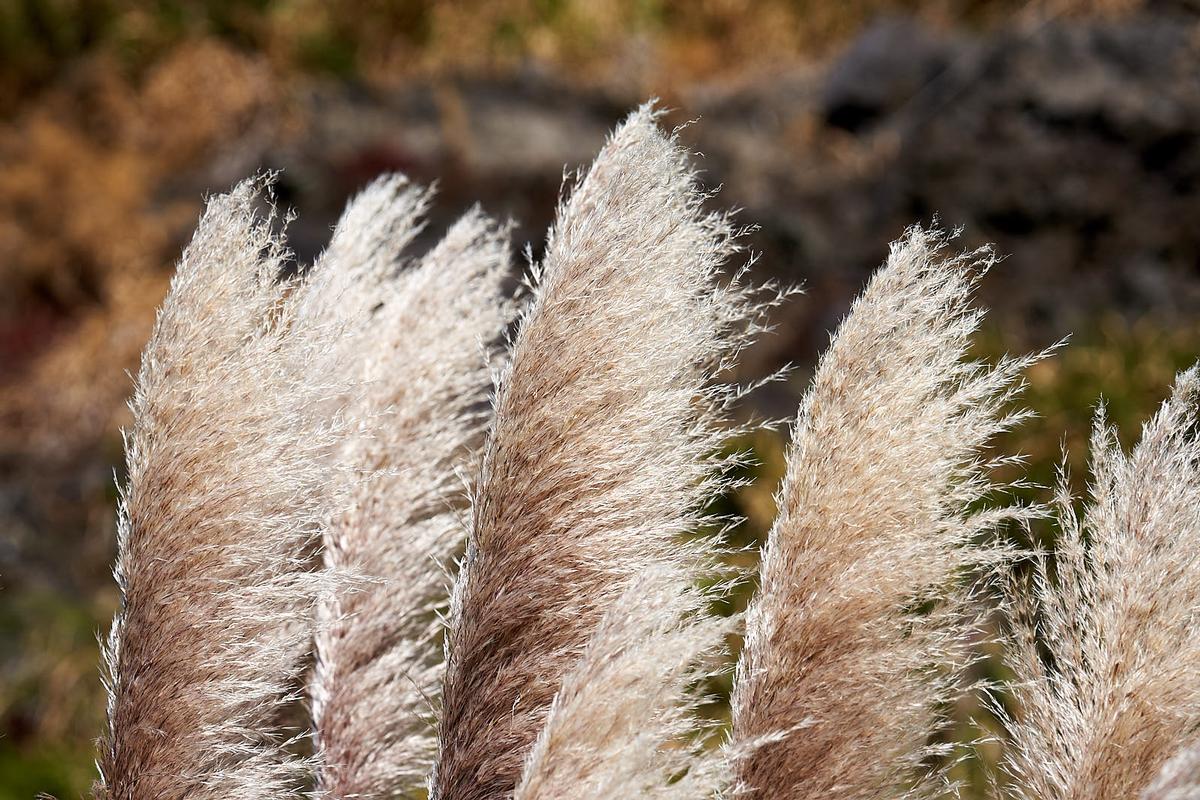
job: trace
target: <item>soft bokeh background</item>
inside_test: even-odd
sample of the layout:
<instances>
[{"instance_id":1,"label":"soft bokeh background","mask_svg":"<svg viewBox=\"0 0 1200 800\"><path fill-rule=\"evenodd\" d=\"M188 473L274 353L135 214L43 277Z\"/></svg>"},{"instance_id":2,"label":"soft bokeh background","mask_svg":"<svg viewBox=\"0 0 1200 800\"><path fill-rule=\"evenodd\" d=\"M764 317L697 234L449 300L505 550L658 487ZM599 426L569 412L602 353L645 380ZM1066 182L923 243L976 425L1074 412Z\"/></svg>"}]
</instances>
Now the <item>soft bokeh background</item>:
<instances>
[{"instance_id":1,"label":"soft bokeh background","mask_svg":"<svg viewBox=\"0 0 1200 800\"><path fill-rule=\"evenodd\" d=\"M813 361L856 291L904 226L939 215L942 225L961 228L964 247L992 241L1009 257L986 278L982 298L994 310L978 345L982 356L1046 345L1072 332L1073 344L1031 372L1028 401L1042 416L999 446L1028 452L1034 477L1047 482L1064 440L1079 475L1091 410L1102 393L1128 441L1165 392L1173 373L1200 353L1200 4L1192 0L471 0L456 2L0 0L0 800L50 792L67 799L87 791L102 714L96 640L117 603L108 569L114 552L114 471L119 477L128 380L177 256L196 220L202 197L262 168L280 169L279 198L300 213L290 239L302 262L319 251L346 196L381 171L400 170L440 186L432 233L474 202L519 222L514 244L538 250L567 166L586 164L620 116L650 95L672 108L668 125L699 119L682 133L721 199L756 224L757 275L805 285L807 293L779 312L777 332L747 355L747 378L796 362L794 377L757 395L754 411L791 416ZM731 501L748 519L739 536L759 541L773 514L771 494L782 465L782 437L763 433L752 442L762 460L757 482ZM978 709L959 709L964 735Z\"/></svg>"}]
</instances>

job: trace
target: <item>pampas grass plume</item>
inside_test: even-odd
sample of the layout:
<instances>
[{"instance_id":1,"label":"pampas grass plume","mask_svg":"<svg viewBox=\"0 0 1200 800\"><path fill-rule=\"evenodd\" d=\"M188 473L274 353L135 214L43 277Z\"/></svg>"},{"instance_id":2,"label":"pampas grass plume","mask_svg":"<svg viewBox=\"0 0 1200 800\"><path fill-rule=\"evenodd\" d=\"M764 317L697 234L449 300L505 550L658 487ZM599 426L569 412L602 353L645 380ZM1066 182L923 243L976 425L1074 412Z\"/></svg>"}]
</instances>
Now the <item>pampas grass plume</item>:
<instances>
[{"instance_id":1,"label":"pampas grass plume","mask_svg":"<svg viewBox=\"0 0 1200 800\"><path fill-rule=\"evenodd\" d=\"M510 264L506 230L474 210L459 220L432 250L412 263L402 263L401 251L416 235L428 195L398 175L378 179L349 205L315 271L313 284L324 279L318 292L307 286L309 319L349 316L352 323L339 342L339 360L350 393L340 410L351 430L336 455L343 484L342 507L333 515L325 537L325 565L339 583L319 607L322 624L316 637L316 666L310 688L320 764L317 783L321 795L332 798L382 798L419 788L430 768L436 748L435 717L443 663L440 612L449 601L447 570L462 542L460 469L469 465L481 437L490 374L486 348L500 337L510 315L501 285Z\"/></svg>"},{"instance_id":2,"label":"pampas grass plume","mask_svg":"<svg viewBox=\"0 0 1200 800\"><path fill-rule=\"evenodd\" d=\"M327 385L310 380L309 369L329 351L336 332L331 326L314 326L303 336L289 335L296 316L291 281L279 280L286 256L282 242L271 233L271 220L258 215L260 181L250 181L209 202L192 242L185 251L144 353L132 403L133 423L126 439L128 478L122 493L115 574L123 600L104 649L109 725L101 745L95 796L110 800L257 799L295 795L304 782L305 763L287 752L276 715L295 685L312 632L310 615L325 580L308 569L307 556L326 512L321 488L335 436L321 409Z\"/></svg>"},{"instance_id":3,"label":"pampas grass plume","mask_svg":"<svg viewBox=\"0 0 1200 800\"><path fill-rule=\"evenodd\" d=\"M973 511L974 505L991 489L980 449L1018 418L1002 414L1029 359L1007 359L990 368L964 358L982 313L970 307L972 288L991 259L986 252L947 256L945 240L936 234L913 228L898 242L840 326L801 403L778 499L779 512L762 556L760 589L748 612L746 640L734 688L731 751L738 791L754 797L869 799L921 795L939 783L920 769L930 738L943 723L936 709L955 694L955 677L967 663L976 620L969 591L958 581L963 574L990 570L998 548L970 546L1002 519L1023 516L1021 510Z\"/></svg>"},{"instance_id":4,"label":"pampas grass plume","mask_svg":"<svg viewBox=\"0 0 1200 800\"><path fill-rule=\"evenodd\" d=\"M1150 785L1180 747L1193 739L1200 717L1200 517L1200 440L1197 436L1197 401L1200 396L1200 372L1194 367L1178 376L1171 396L1143 428L1140 442L1126 455L1100 407L1091 439L1092 484L1083 515L1077 513L1064 476L1057 505L1061 532L1053 561L1039 556L1031 583L1014 585L1013 667L1022 680L1015 688L1019 704L1007 766L1013 778L1012 795L1023 800L1081 800L1094 797L1133 798ZM1151 796L1185 780L1189 757L1186 753L1168 769Z\"/></svg>"},{"instance_id":5,"label":"pampas grass plume","mask_svg":"<svg viewBox=\"0 0 1200 800\"><path fill-rule=\"evenodd\" d=\"M744 336L745 302L739 289L718 287L718 269L731 251L731 229L724 217L705 213L683 150L657 129L651 109L643 108L621 125L560 210L535 281L533 301L512 344L511 363L500 379L494 419L473 493L473 524L453 601L438 760L431 782L431 797L441 800L491 800L513 796L532 797L607 797L610 789L649 791L670 773L656 754L679 729L673 703L687 704L680 681L689 659L720 645L720 626L687 622L693 582L712 557L705 543L680 537L699 526L703 504L722 484L715 453L724 437L717 417L730 392L712 380ZM654 655L665 674L654 677L633 653L652 643L684 647L686 653ZM624 738L636 729L635 719L650 722L636 748ZM598 723L586 738L574 738L592 714ZM620 696L602 699L604 686Z\"/></svg>"}]
</instances>

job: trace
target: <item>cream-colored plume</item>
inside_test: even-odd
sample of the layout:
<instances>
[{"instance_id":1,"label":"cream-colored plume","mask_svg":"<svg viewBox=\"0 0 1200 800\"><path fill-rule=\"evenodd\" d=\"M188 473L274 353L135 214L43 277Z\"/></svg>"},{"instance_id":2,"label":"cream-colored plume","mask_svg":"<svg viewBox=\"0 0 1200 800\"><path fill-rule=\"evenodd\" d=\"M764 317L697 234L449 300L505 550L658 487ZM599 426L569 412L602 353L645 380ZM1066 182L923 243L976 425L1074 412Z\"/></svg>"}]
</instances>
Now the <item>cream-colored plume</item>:
<instances>
[{"instance_id":1,"label":"cream-colored plume","mask_svg":"<svg viewBox=\"0 0 1200 800\"><path fill-rule=\"evenodd\" d=\"M1166 763L1152 782L1141 794L1141 800L1200 800L1200 743L1193 743L1179 751Z\"/></svg>"},{"instance_id":2,"label":"cream-colored plume","mask_svg":"<svg viewBox=\"0 0 1200 800\"><path fill-rule=\"evenodd\" d=\"M800 407L778 503L780 510L763 554L760 589L748 612L747 635L734 689L730 754L739 793L773 800L834 797L849 800L918 796L938 782L918 768L941 721L937 707L953 695L956 674L966 663L976 617L961 579L996 559L998 548L970 546L1003 519L1023 515L1020 510L976 511L976 503L991 489L980 451L989 440L1017 419L1002 414L1029 359L1007 359L992 368L965 359L982 312L971 308L972 287L991 260L986 252L950 257L940 236L914 228L892 247L889 258L856 301L823 357Z\"/></svg>"},{"instance_id":3,"label":"cream-colored plume","mask_svg":"<svg viewBox=\"0 0 1200 800\"><path fill-rule=\"evenodd\" d=\"M1041 555L1029 585L1016 586L1013 667L1022 682L1015 687L1020 710L1012 725L1012 743L1007 766L1013 777L1012 795L1023 800L1078 800L1135 798L1153 781L1182 744L1193 741L1200 718L1200 462L1200 440L1197 436L1197 401L1200 396L1200 372L1195 368L1178 375L1172 395L1142 430L1141 442L1126 456L1100 409L1092 437L1090 498L1080 518L1063 480L1058 504L1061 532L1053 562ZM1187 754L1167 772L1164 786L1186 780Z\"/></svg>"},{"instance_id":4,"label":"cream-colored plume","mask_svg":"<svg viewBox=\"0 0 1200 800\"><path fill-rule=\"evenodd\" d=\"M727 783L721 762L699 737L695 705L699 699L690 689L709 675L732 620L706 614L707 595L680 583L680 574L653 568L639 577L604 617L583 654L566 676L525 766L514 800L554 800L565 797L601 799L629 797L689 800L711 797Z\"/></svg>"},{"instance_id":5,"label":"cream-colored plume","mask_svg":"<svg viewBox=\"0 0 1200 800\"><path fill-rule=\"evenodd\" d=\"M311 693L319 760L318 791L330 798L380 799L420 788L436 752L436 711L443 661L440 618L449 600L448 568L466 533L461 518L466 494L456 471L469 465L482 437L490 375L486 349L499 340L510 316L501 286L510 265L506 231L475 210L462 218L430 252L412 264L403 264L400 253L414 238L427 200L424 192L395 175L375 182L349 205L305 292L304 320L349 319L338 349L338 363L351 390L340 410L352 431L338 451L341 509L333 517L325 538L325 564L340 581L322 604Z\"/></svg>"},{"instance_id":6,"label":"cream-colored plume","mask_svg":"<svg viewBox=\"0 0 1200 800\"><path fill-rule=\"evenodd\" d=\"M297 314L290 281L279 279L286 260L282 242L270 232L271 220L255 213L260 200L256 181L210 201L192 241L184 253L144 354L132 402L133 424L126 440L128 470L119 519L119 554L115 572L123 600L104 650L109 726L101 745L96 797L112 800L256 800L296 795L305 782L305 763L287 753L278 726L278 713L297 680L311 638L313 606L325 580L308 569L308 557L326 511L323 488L334 438L322 404L329 385L312 381L310 371L331 349L338 331L332 326L313 326L302 336L290 335Z\"/></svg>"},{"instance_id":7,"label":"cream-colored plume","mask_svg":"<svg viewBox=\"0 0 1200 800\"><path fill-rule=\"evenodd\" d=\"M453 600L437 764L431 779L431 796L439 800L501 800L519 790L522 797L608 797L609 789L653 793L671 768L689 760L666 739L679 732L680 679L690 661L720 646L721 626L704 621L692 583L710 564L708 545L682 536L700 526L705 501L721 487L718 412L732 391L712 381L747 334L742 292L717 286L719 267L732 250L726 218L705 213L684 151L659 131L649 108L642 108L617 130L558 214L536 282L532 306L523 318L498 389L495 416L474 490L472 529ZM656 686L647 665L630 652L656 644L685 649L653 654L664 670ZM567 734L586 727L589 713L596 722L585 740ZM593 677L617 693L605 700ZM645 734L637 743L623 739L633 730Z\"/></svg>"}]
</instances>

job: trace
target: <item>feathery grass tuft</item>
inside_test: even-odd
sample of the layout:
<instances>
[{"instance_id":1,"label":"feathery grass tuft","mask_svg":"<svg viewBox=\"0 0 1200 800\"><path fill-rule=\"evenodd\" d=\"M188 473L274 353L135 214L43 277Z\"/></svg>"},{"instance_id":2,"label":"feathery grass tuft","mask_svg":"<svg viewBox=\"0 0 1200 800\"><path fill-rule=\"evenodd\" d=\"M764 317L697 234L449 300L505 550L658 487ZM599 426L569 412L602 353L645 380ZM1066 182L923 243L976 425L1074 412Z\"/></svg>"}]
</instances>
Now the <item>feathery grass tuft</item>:
<instances>
[{"instance_id":1,"label":"feathery grass tuft","mask_svg":"<svg viewBox=\"0 0 1200 800\"><path fill-rule=\"evenodd\" d=\"M271 219L256 214L261 182L249 181L210 201L193 240L183 255L145 352L131 405L134 421L126 440L128 468L118 526L119 557L114 571L123 600L104 649L109 726L101 745L95 796L112 800L220 798L224 800L293 796L304 783L305 762L288 754L276 717L299 675L312 633L311 614L325 580L308 569L307 557L325 514L323 484L334 436L321 408L326 387L310 380L309 368L329 351L336 330L316 325L303 336L289 336L296 308L289 294L294 282L278 280L285 262L284 244L270 233Z\"/></svg>"},{"instance_id":2,"label":"feathery grass tuft","mask_svg":"<svg viewBox=\"0 0 1200 800\"><path fill-rule=\"evenodd\" d=\"M325 563L340 585L322 602L311 694L319 757L318 790L329 798L383 798L420 788L436 753L436 704L442 675L442 626L437 615L449 601L447 569L465 534L459 513L466 497L456 471L469 463L482 437L490 372L484 347L500 338L510 315L500 287L510 265L506 231L475 210L462 218L436 247L414 264L401 265L399 252L415 235L427 195L397 175L377 180L349 205L314 273L328 284L310 295L307 309L314 317L350 317L353 326L339 344L339 360L353 391L343 412L354 430L337 453L345 486L344 507L332 520L325 538Z\"/></svg>"},{"instance_id":3,"label":"feathery grass tuft","mask_svg":"<svg viewBox=\"0 0 1200 800\"><path fill-rule=\"evenodd\" d=\"M694 603L692 581L710 565L709 545L680 538L700 525L705 500L721 489L719 412L733 392L713 380L755 325L741 289L717 286L720 265L733 250L731 226L723 216L706 214L683 150L659 131L647 106L619 127L561 209L536 278L533 301L513 342L511 363L500 379L493 424L473 492L473 524L453 600L438 761L431 779L431 796L439 800L490 800L512 796L536 740L520 791L523 797L604 796L605 787L636 787L649 792L675 755L657 752L678 729L664 693L678 693L682 666L670 653L654 654L668 670L661 687L651 686L645 665L622 648L641 639L685 645L699 656L720 642L719 626L681 621ZM602 677L612 689L625 685L649 702L643 752L619 740L633 728L620 712L594 706L597 688L583 685L589 675ZM575 745L562 734L585 724L588 712L605 721ZM630 605L633 593L658 601ZM636 700L612 699L628 712Z\"/></svg>"},{"instance_id":4,"label":"feathery grass tuft","mask_svg":"<svg viewBox=\"0 0 1200 800\"><path fill-rule=\"evenodd\" d=\"M969 546L1003 521L1029 513L1016 508L976 511L975 504L993 489L980 453L987 441L1020 419L1001 412L1021 384L1019 376L1031 358L1005 359L992 368L964 359L983 312L970 307L974 285L992 260L986 251L948 257L940 235L913 228L899 241L840 326L801 403L778 500L779 512L763 554L760 589L747 614L747 635L734 689L730 752L739 791L756 797L861 799L920 795L938 785L937 775L921 775L920 762L932 754L927 743L943 723L937 709L954 695L956 676L968 661L977 620L962 574L990 568L1002 552L997 545Z\"/></svg>"},{"instance_id":5,"label":"feathery grass tuft","mask_svg":"<svg viewBox=\"0 0 1200 800\"><path fill-rule=\"evenodd\" d=\"M724 638L733 620L707 614L708 594L688 587L675 570L652 569L637 577L623 597L606 613L578 662L565 676L525 767L514 800L553 800L564 797L597 798L633 797L694 799L713 796L727 783L721 762L698 736L696 706L701 699L692 689L710 676L724 651Z\"/></svg>"},{"instance_id":6,"label":"feathery grass tuft","mask_svg":"<svg viewBox=\"0 0 1200 800\"><path fill-rule=\"evenodd\" d=\"M1192 740L1200 720L1200 513L1200 439L1197 435L1197 400L1200 393L1200 371L1194 368L1178 375L1172 395L1143 429L1140 443L1125 456L1100 407L1092 435L1090 499L1080 518L1063 478L1057 503L1061 533L1053 562L1040 554L1029 586L1014 586L1013 667L1025 681L1015 687L1021 713L1011 725L1013 742L1006 766L1015 779L1011 794L1023 800L1083 800L1097 797L1134 798L1150 783L1182 744ZM1186 755L1174 766L1184 770ZM1166 781L1185 779L1180 772Z\"/></svg>"},{"instance_id":7,"label":"feathery grass tuft","mask_svg":"<svg viewBox=\"0 0 1200 800\"><path fill-rule=\"evenodd\" d=\"M1179 751L1166 763L1152 782L1140 795L1141 800L1200 800L1200 744L1194 742Z\"/></svg>"}]
</instances>

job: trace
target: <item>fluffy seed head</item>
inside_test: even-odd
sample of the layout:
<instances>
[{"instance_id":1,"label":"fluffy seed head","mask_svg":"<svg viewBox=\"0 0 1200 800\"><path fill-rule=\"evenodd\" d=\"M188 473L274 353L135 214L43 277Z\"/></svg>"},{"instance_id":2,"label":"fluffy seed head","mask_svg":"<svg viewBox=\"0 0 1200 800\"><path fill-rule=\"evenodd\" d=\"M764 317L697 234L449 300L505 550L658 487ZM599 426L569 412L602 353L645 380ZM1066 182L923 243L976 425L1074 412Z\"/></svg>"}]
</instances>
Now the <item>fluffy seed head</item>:
<instances>
[{"instance_id":1,"label":"fluffy seed head","mask_svg":"<svg viewBox=\"0 0 1200 800\"><path fill-rule=\"evenodd\" d=\"M228 195L211 200L182 259L147 346L131 404L134 422L126 438L128 472L119 519L116 575L123 601L104 650L108 696L108 730L102 742L95 796L111 800L248 799L291 795L303 782L303 762L286 754L276 718L299 672L311 633L311 612L324 580L309 571L306 556L325 514L322 486L334 437L321 409L327 385L309 380L308 369L330 350L336 330L315 325L302 336L291 335L296 312L291 282L279 280L286 252L256 208L260 201L258 182L245 182Z\"/></svg>"},{"instance_id":2,"label":"fluffy seed head","mask_svg":"<svg viewBox=\"0 0 1200 800\"><path fill-rule=\"evenodd\" d=\"M595 798L639 797L681 800L714 796L725 784L725 776L719 757L700 740L695 711L700 698L693 689L711 674L733 620L711 616L706 608L709 597L684 581L676 570L652 569L637 577L623 597L606 613L578 661L565 676L527 761L514 800L553 800L564 797Z\"/></svg>"},{"instance_id":3,"label":"fluffy seed head","mask_svg":"<svg viewBox=\"0 0 1200 800\"><path fill-rule=\"evenodd\" d=\"M1082 800L1096 797L1135 798L1200 724L1200 527L1200 439L1197 435L1197 400L1200 395L1200 371L1194 368L1178 375L1172 395L1143 429L1140 443L1126 456L1100 408L1092 435L1090 497L1082 516L1077 515L1064 476L1057 505L1061 531L1053 562L1040 555L1029 584L1014 586L1015 619L1012 646L1014 670L1025 680L1016 687L1020 715L1012 724L1012 741L1007 767L1014 777L1012 795L1023 800Z\"/></svg>"},{"instance_id":4,"label":"fluffy seed head","mask_svg":"<svg viewBox=\"0 0 1200 800\"><path fill-rule=\"evenodd\" d=\"M600 668L613 641L627 636L617 619L627 592L643 575L661 576L641 593L667 597L684 593L706 555L702 545L680 542L680 535L697 528L704 500L719 486L714 453L722 439L715 413L729 394L711 380L740 342L745 306L739 290L718 288L718 268L731 250L729 225L723 217L704 213L683 150L658 130L647 107L622 124L559 212L534 289L534 299L513 342L511 364L500 379L494 420L473 492L473 524L454 597L437 764L431 780L431 796L440 800L479 800L512 796L557 692L564 691L542 748L559 741L554 728L580 724L570 707L580 698L582 674ZM665 608L663 620L628 620L632 632L671 637L679 613ZM602 758L610 745L589 740L590 759ZM535 761L580 768L543 753ZM522 791L538 793L533 767Z\"/></svg>"},{"instance_id":5,"label":"fluffy seed head","mask_svg":"<svg viewBox=\"0 0 1200 800\"><path fill-rule=\"evenodd\" d=\"M325 564L341 580L320 606L322 624L316 639L316 668L310 687L320 763L317 788L330 798L382 798L418 788L431 767L436 746L434 718L443 664L440 613L450 597L445 572L465 533L459 514L465 498L457 472L469 463L481 437L490 371L484 347L499 338L510 314L500 286L510 265L506 231L475 210L462 218L428 254L411 264L401 264L400 252L415 236L427 196L399 175L375 181L349 205L313 277L325 284L307 297L306 319L344 318L347 330L338 346L338 362L351 391L341 412L352 431L337 452L342 505L332 518L325 537Z\"/></svg>"},{"instance_id":6,"label":"fluffy seed head","mask_svg":"<svg viewBox=\"0 0 1200 800\"><path fill-rule=\"evenodd\" d=\"M991 259L985 251L947 258L942 237L914 228L900 241L853 306L821 360L799 410L778 502L779 512L762 557L760 589L748 613L747 636L734 689L731 753L739 791L756 797L869 799L920 794L934 782L920 779L916 769L940 720L935 708L953 694L953 676L966 662L974 618L960 574L987 567L997 550L967 546L1003 518L1022 515L1019 510L970 511L990 487L979 453L987 441L1016 420L1001 414L1028 359L1010 359L992 368L964 359L981 314L969 305L974 284Z\"/></svg>"}]
</instances>

